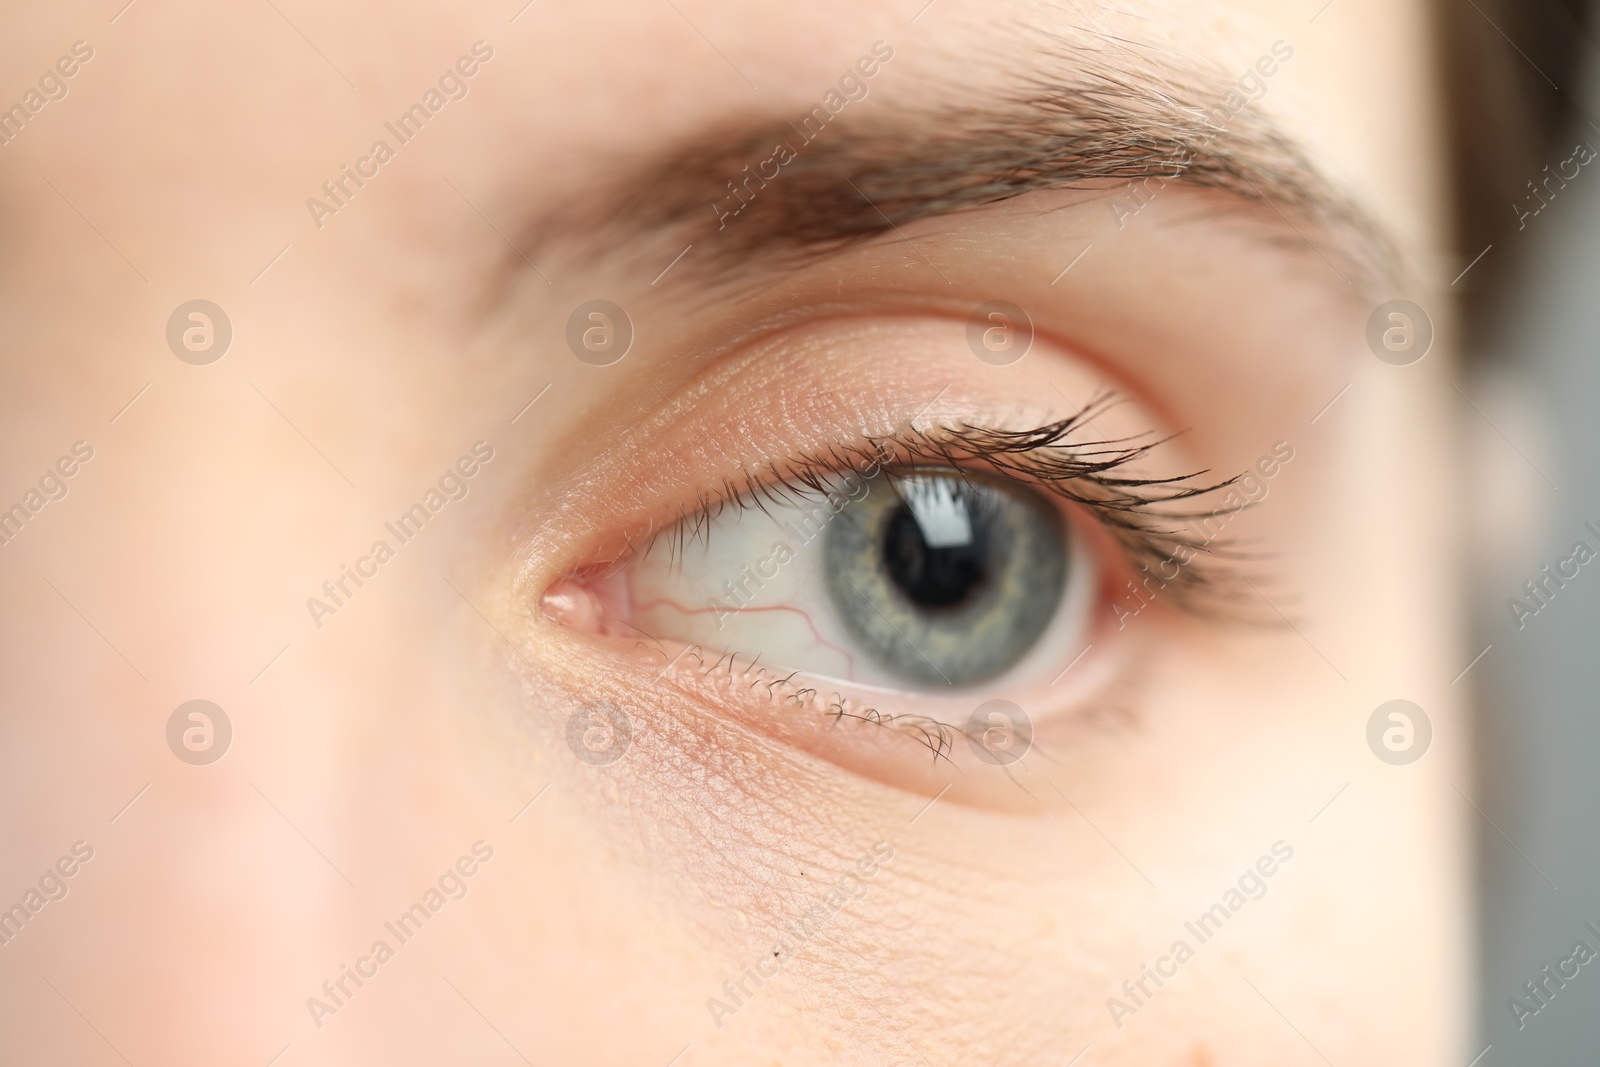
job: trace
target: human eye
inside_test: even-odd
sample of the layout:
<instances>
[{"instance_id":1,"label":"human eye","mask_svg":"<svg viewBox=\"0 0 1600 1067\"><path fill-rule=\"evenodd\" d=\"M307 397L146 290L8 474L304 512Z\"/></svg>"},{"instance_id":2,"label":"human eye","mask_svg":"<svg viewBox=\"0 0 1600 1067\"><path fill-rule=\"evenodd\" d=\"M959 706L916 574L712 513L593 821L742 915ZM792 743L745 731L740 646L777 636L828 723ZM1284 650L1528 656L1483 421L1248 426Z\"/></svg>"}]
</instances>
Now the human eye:
<instances>
[{"instance_id":1,"label":"human eye","mask_svg":"<svg viewBox=\"0 0 1600 1067\"><path fill-rule=\"evenodd\" d=\"M1015 769L1033 745L1036 724L1045 750L1065 718L1105 702L1136 665L1127 631L1146 607L1208 617L1224 613L1235 579L1224 544L1194 519L1229 514L1242 503L1215 501L1235 480L1176 467L1162 452L1173 445L1128 398L1104 388L1070 411L1049 421L944 419L829 443L825 448L726 473L717 489L700 491L679 515L610 558L585 560L551 584L539 598L542 615L568 628L652 656L658 669L774 719L810 717L859 727L919 744L939 761Z\"/></svg>"},{"instance_id":2,"label":"human eye","mask_svg":"<svg viewBox=\"0 0 1600 1067\"><path fill-rule=\"evenodd\" d=\"M624 621L647 633L688 641L716 653L754 649L809 678L915 690L962 690L1005 676L1042 643L1062 647L1081 644L1086 602L1095 585L1095 566L1046 499L1015 480L977 475L953 466L920 465L885 469L868 455L865 463L840 473L823 467L734 498L732 507L694 517L694 538L675 554L648 553L629 568Z\"/></svg>"},{"instance_id":3,"label":"human eye","mask_svg":"<svg viewBox=\"0 0 1600 1067\"><path fill-rule=\"evenodd\" d=\"M726 258L662 245L662 264L685 257L657 290L643 277L613 292L636 322L637 345L623 362L573 375L607 374L607 405L577 414L519 508L506 586L507 640L555 729L603 703L634 719L633 769L656 774L703 762L722 768L783 760L785 773L737 777L741 788L845 788L850 776L815 777L819 759L868 783L1000 807L1051 773L1106 774L1173 737L1208 692L1232 692L1235 664L1281 637L1231 623L1282 624L1277 589L1303 580L1306 517L1301 476L1279 477L1310 417L1339 390L1357 303L1316 255L1283 243L1274 223L1244 209L1206 213L1204 194L1175 189L1126 231L1091 194L1067 189L922 222L916 228L803 253L768 248L779 267L742 271L746 238L791 234L788 215L730 225ZM1013 363L988 360L973 337L992 323L979 314L1000 297L1032 317L1032 347ZM888 230L844 183L825 198L860 224ZM997 710L1018 736L1009 756L991 759ZM1277 296L1240 304L1249 278ZM1270 491L1298 504L1257 508ZM783 186L809 203L819 188Z\"/></svg>"}]
</instances>

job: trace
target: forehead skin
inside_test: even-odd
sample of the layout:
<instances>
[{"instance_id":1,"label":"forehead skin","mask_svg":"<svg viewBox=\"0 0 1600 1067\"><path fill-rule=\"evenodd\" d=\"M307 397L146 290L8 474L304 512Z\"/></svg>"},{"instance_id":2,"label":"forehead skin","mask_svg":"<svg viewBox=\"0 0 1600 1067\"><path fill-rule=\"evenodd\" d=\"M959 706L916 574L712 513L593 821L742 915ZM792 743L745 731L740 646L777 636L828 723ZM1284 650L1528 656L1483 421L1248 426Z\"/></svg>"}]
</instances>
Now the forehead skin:
<instances>
[{"instance_id":1,"label":"forehead skin","mask_svg":"<svg viewBox=\"0 0 1600 1067\"><path fill-rule=\"evenodd\" d=\"M1083 792L1039 821L927 804L660 697L528 630L512 569L531 521L556 515L573 545L605 516L638 517L628 492L557 495L544 487L648 483L610 443L705 383L710 351L642 339L625 378L591 374L560 341L569 309L596 294L635 292L668 337L687 336L726 310L685 280L650 284L675 253L653 232L585 260L580 238L532 244L540 215L729 124L805 113L878 40L895 49L860 108L974 107L1087 53L1112 70L1177 58L1235 79L1281 39L1296 53L1255 107L1291 133L1316 173L1390 236L1415 294L1435 292L1444 205L1425 7L1381 2L1036 4L569 2L389 5L138 1L122 11L72 3L8 11L0 38L0 101L16 98L79 39L95 54L0 153L1 501L10 503L75 439L96 449L72 490L1 551L0 805L11 831L0 864L0 907L10 906L77 839L95 856L0 954L0 1031L20 1059L85 1063L594 1063L1063 1063L1091 1044L1085 1064L1464 1063L1465 893L1455 780L1461 781L1445 493L1417 496L1407 482L1448 486L1445 347L1401 383L1308 346L1275 357L1263 336L1301 306L1218 306L1217 364L1169 365L1161 323L1102 329L1105 346L1132 348L1118 375L1168 382L1151 406L1180 414L1209 453L1247 464L1283 431L1304 442L1304 486L1263 529L1295 532L1292 569L1316 626L1250 641L1193 640L1142 683L1182 697L1160 740L1095 739L1071 769ZM1106 1001L1276 838L1292 839L1303 868L1272 888L1273 920L1203 959L1126 1030L1107 1023ZM810 897L804 875L853 865L888 825L897 856L858 914L722 1028L705 1007ZM307 625L303 599L480 437L497 450L444 535L416 544L324 630ZM306 1003L481 838L495 857L320 1028ZM454 99L320 227L306 205L480 39L494 51ZM611 778L572 767L556 713L587 691L641 701L639 747ZM1359 733L1372 706L1404 693L1435 709L1436 753L1411 773L1376 774ZM1181 229L1219 201L1177 193L1122 254L1158 260L1167 237L1189 264L1257 240ZM163 732L173 707L198 697L226 707L237 739L225 760L201 769L173 760ZM235 335L223 361L199 369L174 360L163 334L173 307L197 297L225 307ZM1002 206L984 224L1016 227L1015 260L983 247L957 288L1057 254ZM764 289L758 311L832 284L825 262ZM758 453L750 415L677 432ZM1264 208L1252 216L1308 277L1323 264ZM926 382L882 368L860 376L902 409ZM1323 312L1365 299L1318 274L1304 305ZM812 399L842 390L821 358L793 376ZM951 221L910 229L942 264ZM1312 428L1301 414L1353 381L1342 408ZM1238 253L1244 294L1276 269ZM1139 878L1109 842L1138 842ZM1308 819L1344 782L1351 789L1324 820ZM876 279L882 245L849 267ZM1175 303L1210 291L1169 278ZM1100 300L1089 278L1066 301Z\"/></svg>"}]
</instances>

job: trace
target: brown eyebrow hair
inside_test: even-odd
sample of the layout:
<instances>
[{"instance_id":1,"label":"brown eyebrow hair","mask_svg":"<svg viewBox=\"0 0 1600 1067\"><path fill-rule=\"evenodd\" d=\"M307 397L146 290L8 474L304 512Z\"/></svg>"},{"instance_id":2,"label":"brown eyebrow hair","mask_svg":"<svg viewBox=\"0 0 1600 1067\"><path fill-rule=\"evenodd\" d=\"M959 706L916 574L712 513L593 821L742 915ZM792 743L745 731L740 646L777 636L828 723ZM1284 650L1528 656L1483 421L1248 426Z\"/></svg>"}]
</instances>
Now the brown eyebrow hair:
<instances>
[{"instance_id":1,"label":"brown eyebrow hair","mask_svg":"<svg viewBox=\"0 0 1600 1067\"><path fill-rule=\"evenodd\" d=\"M1336 187L1273 119L1251 103L1233 107L1243 77L1165 54L1156 60L1119 45L1116 66L1104 51L1056 43L1046 72L1032 74L974 99L908 106L891 99L875 106L866 98L808 140L803 116L744 115L726 118L657 152L612 162L582 194L524 226L517 247L570 256L579 263L639 249L643 237L654 256L670 237L693 243L695 254L677 269L713 282L752 269L793 267L930 217L978 209L1040 190L1071 189L1106 195L1149 195L1169 183L1223 193L1258 207L1294 233L1285 236L1323 259L1357 291L1372 293L1398 285L1401 273L1397 244L1357 199ZM781 144L794 155L774 177L749 177ZM754 194L735 218L720 220L716 204L731 205L730 182Z\"/></svg>"}]
</instances>

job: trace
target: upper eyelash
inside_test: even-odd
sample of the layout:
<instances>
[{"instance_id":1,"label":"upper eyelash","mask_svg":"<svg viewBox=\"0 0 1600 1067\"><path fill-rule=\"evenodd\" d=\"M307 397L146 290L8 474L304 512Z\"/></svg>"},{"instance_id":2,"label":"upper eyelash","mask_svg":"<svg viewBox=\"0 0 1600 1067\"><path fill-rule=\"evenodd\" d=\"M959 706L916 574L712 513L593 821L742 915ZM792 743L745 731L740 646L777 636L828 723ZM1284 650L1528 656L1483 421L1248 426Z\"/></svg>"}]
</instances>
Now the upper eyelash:
<instances>
[{"instance_id":1,"label":"upper eyelash","mask_svg":"<svg viewBox=\"0 0 1600 1067\"><path fill-rule=\"evenodd\" d=\"M837 490L837 479L843 472L873 469L892 480L903 468L933 462L957 471L984 472L1009 482L1033 488L1088 509L1124 550L1134 572L1165 562L1186 550L1193 558L1162 584L1181 606L1220 609L1251 599L1250 578L1231 563L1251 558L1233 541L1199 535L1184 524L1192 520L1233 515L1252 506L1248 501L1227 507L1186 509L1185 504L1232 487L1243 475L1212 482L1203 480L1209 470L1158 478L1121 473L1173 438L1146 433L1129 438L1068 442L1122 400L1114 391L1102 390L1072 415L1030 430L1008 430L971 424L923 430L912 428L764 466L724 480L720 493L702 492L692 506L684 506L669 529L654 527L605 569L618 567L664 545L674 563L694 541L709 542L711 523L730 507L741 510L815 500Z\"/></svg>"}]
</instances>

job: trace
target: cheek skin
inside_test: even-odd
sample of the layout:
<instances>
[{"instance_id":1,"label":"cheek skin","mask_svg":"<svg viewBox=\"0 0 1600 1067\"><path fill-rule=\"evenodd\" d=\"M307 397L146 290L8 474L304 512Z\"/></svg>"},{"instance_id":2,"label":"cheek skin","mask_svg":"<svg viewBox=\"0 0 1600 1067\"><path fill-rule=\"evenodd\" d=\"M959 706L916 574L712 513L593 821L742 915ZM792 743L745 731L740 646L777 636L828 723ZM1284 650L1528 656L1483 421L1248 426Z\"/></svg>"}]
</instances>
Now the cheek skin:
<instances>
[{"instance_id":1,"label":"cheek skin","mask_svg":"<svg viewBox=\"0 0 1600 1067\"><path fill-rule=\"evenodd\" d=\"M725 962L730 977L780 941L795 944L792 922L805 921L819 933L784 964L775 991L755 996L719 1038L739 1046L761 1025L800 1026L888 1056L905 1054L894 1035L928 998L947 995L940 975L985 976L971 996L992 1002L980 1012L970 997L961 1014L966 1020L1010 1016L1003 977L1019 946L985 950L969 936L1002 919L1025 888L993 870L994 842L951 840L950 826L934 819L937 807L913 823L927 799L877 785L708 712L666 688L642 688L634 672L596 673L592 664L548 646L539 652L539 679L530 679L529 728L552 751L565 751L565 713L583 700L607 699L631 713L633 745L623 758L604 768L558 759L558 779L577 799L573 807L646 883L700 951ZM889 841L896 853L867 883L866 895L821 920L805 920L877 841ZM727 998L715 984L685 992L691 999ZM709 1013L703 1017L706 1040L718 1039Z\"/></svg>"}]
</instances>

